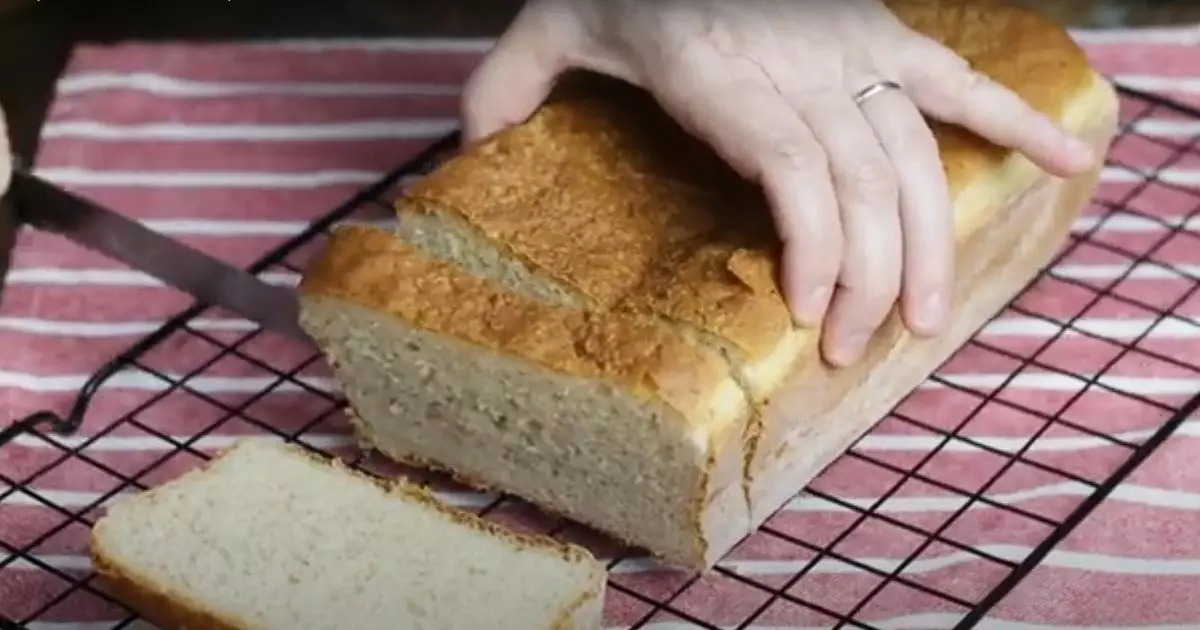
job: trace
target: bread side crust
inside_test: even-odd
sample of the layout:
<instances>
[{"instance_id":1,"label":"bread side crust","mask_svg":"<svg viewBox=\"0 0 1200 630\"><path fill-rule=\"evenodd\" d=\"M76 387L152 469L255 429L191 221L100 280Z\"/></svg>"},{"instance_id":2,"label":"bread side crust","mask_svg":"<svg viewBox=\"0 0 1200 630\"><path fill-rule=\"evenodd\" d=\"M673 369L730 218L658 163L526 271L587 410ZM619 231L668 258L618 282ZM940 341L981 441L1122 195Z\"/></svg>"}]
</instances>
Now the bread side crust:
<instances>
[{"instance_id":1,"label":"bread side crust","mask_svg":"<svg viewBox=\"0 0 1200 630\"><path fill-rule=\"evenodd\" d=\"M386 498L405 500L436 512L451 522L505 542L516 552L547 551L556 555L566 564L582 565L589 569L589 585L556 616L547 630L591 630L600 628L601 618L589 618L582 613L591 610L590 602L603 598L607 573L603 565L587 550L577 545L562 542L547 536L516 532L444 503L427 490L400 480L384 480L348 467L338 459L326 458L293 444L250 439L240 441L211 460L161 487L184 483L193 476L214 473L214 467L239 449L268 448L304 457L315 465L327 467L383 489ZM114 595L148 621L165 628L184 628L200 630L257 630L239 621L223 618L219 612L206 610L186 594L173 592L140 574L137 570L106 550L103 538L103 522L109 518L108 514L95 523L90 537L90 553L95 571ZM118 503L129 503L154 500L157 488L123 499Z\"/></svg>"}]
</instances>

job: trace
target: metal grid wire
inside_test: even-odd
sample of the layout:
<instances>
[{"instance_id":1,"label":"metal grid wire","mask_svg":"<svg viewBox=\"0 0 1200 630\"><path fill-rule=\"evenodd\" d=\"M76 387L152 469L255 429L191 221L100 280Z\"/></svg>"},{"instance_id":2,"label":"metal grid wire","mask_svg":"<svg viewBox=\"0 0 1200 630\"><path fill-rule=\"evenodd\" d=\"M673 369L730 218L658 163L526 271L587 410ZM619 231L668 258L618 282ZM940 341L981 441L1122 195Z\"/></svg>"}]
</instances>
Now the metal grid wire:
<instances>
[{"instance_id":1,"label":"metal grid wire","mask_svg":"<svg viewBox=\"0 0 1200 630\"><path fill-rule=\"evenodd\" d=\"M738 629L769 623L775 611L798 605L824 617L829 627L871 629L872 609L884 598L917 598L961 617L957 628L972 628L1200 405L1200 397L1173 401L1127 392L1103 378L1114 366L1132 359L1157 362L1193 376L1200 375L1200 356L1181 360L1145 343L1148 331L1132 339L1111 339L1076 324L1101 303L1116 301L1149 314L1156 322L1200 329L1200 322L1174 312L1200 289L1200 277L1157 260L1156 252L1179 239L1198 239L1184 227L1200 213L1200 191L1162 182L1157 173L1183 159L1200 157L1200 136L1179 141L1138 134L1139 123L1150 116L1200 122L1200 113L1151 95L1122 89L1123 127L1116 143L1144 143L1163 157L1155 170L1137 169L1110 161L1109 167L1137 174L1138 180L1121 199L1096 200L1106 209L1089 230L1075 233L1050 268L1080 248L1093 248L1131 268L1149 265L1187 286L1169 302L1148 303L1121 289L1130 271L1106 283L1042 273L1033 286L1087 296L1072 317L1053 317L1015 300L1006 311L1053 327L1053 333L1035 347L1016 350L977 337L962 351L985 352L1005 360L1011 371L997 387L974 388L940 375L932 379L963 401L951 422L910 415L901 404L887 420L936 438L937 446L901 462L856 446L832 466L855 466L882 481L880 498L868 506L823 488L820 477L803 494L838 507L842 515L836 535L818 540L793 532L773 518L754 536L771 544L791 546L808 559L795 575L765 579L723 565L704 575L682 575L650 587L619 570L611 572L609 594L638 613L633 629L652 622L673 621L710 629L718 627L695 612L696 595L715 580L749 595ZM133 627L137 619L119 603L108 598L84 563L74 569L43 562L38 552L56 538L87 531L111 496L157 484L162 469L183 470L212 456L199 441L236 423L243 433L271 433L324 453L346 458L361 469L380 473L381 462L318 439L339 416L344 403L303 375L322 359L308 346L293 357L260 357L254 347L267 333L255 330L230 336L199 330L192 323L209 310L201 305L182 313L120 355L99 372L81 393L69 418L37 413L0 432L0 450L20 433L45 442L55 455L19 479L1 478L0 503L17 493L52 510L54 516L39 536L21 541L1 540L0 570L15 563L61 581L61 591L44 601L0 603L0 628L21 628L33 622L53 622L66 605L110 609L111 629ZM348 219L379 219L388 215L398 185L426 170L457 141L448 137L320 220L251 267L255 273L297 272L332 224ZM163 388L118 417L97 420L104 429L89 438L67 441L59 437L77 429L90 401L114 374L136 369L162 380ZM969 507L988 504L1006 527L1041 528L1040 542L1023 558L1002 557L957 540L952 528ZM1120 403L1152 410L1163 418L1157 430L1143 441L1133 441L1091 429L1070 410L1087 392L1099 390ZM1051 516L995 497L992 487L1020 467L1053 482L1070 482L1088 490L1078 503ZM971 555L988 568L986 581L965 594L928 586L911 566L937 548ZM1078 471L1040 458L1030 448L1039 438L1068 434L1103 440L1119 452L1119 457L1104 459L1104 471ZM90 505L64 507L32 489L40 479L74 467L100 469L113 479L112 487ZM908 483L937 489L958 501L958 508L940 523L914 522L879 509ZM204 393L196 385L219 363L233 360L253 366L266 379L262 388L232 401ZM1030 368L1078 383L1071 395L1038 409L1005 396L1010 383ZM958 480L938 476L930 463L952 449L989 453L996 465L989 479L965 489ZM206 422L184 440L168 435L150 421L156 405L181 394L207 410ZM910 554L892 567L860 562L838 548L853 536L898 536L912 540ZM970 423L981 414L998 412L1033 420L1019 447L1003 448L971 437ZM122 466L91 446L104 435L147 435L170 443L165 452ZM854 593L804 588L819 564L836 562L873 577L873 586ZM1086 376L1055 367L1051 351L1067 335L1109 349ZM1105 223L1120 216L1153 223L1154 231L1145 248L1136 252L1107 242L1096 234ZM1183 222L1169 222L1139 209L1139 199L1155 187L1170 187L1188 200ZM182 343L209 345L209 358L184 374L169 374L155 367L155 357ZM304 408L321 411L303 419L254 408L269 392L286 389L308 401ZM479 512L503 519L505 514L536 512L514 500L500 497L478 506ZM569 536L578 526L541 516L542 531ZM613 566L631 553L617 550ZM77 541L75 552L84 557L86 550ZM434 484L444 483L425 475L418 478Z\"/></svg>"}]
</instances>

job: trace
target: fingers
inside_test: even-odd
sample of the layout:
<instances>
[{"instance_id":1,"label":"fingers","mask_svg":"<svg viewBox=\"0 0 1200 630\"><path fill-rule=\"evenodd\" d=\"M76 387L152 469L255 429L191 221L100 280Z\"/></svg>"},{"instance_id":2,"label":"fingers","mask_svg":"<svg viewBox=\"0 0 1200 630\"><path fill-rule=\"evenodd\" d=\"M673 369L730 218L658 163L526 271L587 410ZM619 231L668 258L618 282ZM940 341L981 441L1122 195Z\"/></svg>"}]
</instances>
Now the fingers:
<instances>
[{"instance_id":1,"label":"fingers","mask_svg":"<svg viewBox=\"0 0 1200 630\"><path fill-rule=\"evenodd\" d=\"M1067 133L1013 92L970 68L968 63L953 52L930 40L917 38L911 58L916 61L911 67L903 68L899 81L904 84L908 95L921 110L940 120L966 128L997 144L1020 151L1040 167L1057 176L1072 176L1083 172L1092 167L1096 158L1093 151L1083 142Z\"/></svg>"},{"instance_id":2,"label":"fingers","mask_svg":"<svg viewBox=\"0 0 1200 630\"><path fill-rule=\"evenodd\" d=\"M931 335L939 332L947 319L951 295L955 247L954 216L943 167L935 138L916 107L900 90L890 90L863 102L860 109L873 128L881 146L890 157L898 181L900 227L903 237L901 311L908 328L918 334Z\"/></svg>"},{"instance_id":3,"label":"fingers","mask_svg":"<svg viewBox=\"0 0 1200 630\"><path fill-rule=\"evenodd\" d=\"M841 226L837 212L837 201L829 179L825 156L817 143L801 124L792 132L795 144L777 146L762 163L760 180L772 209L783 246L781 261L784 297L798 322L815 327L822 322L835 289L842 252Z\"/></svg>"},{"instance_id":4,"label":"fingers","mask_svg":"<svg viewBox=\"0 0 1200 630\"><path fill-rule=\"evenodd\" d=\"M899 194L895 171L869 122L850 98L846 96L828 96L804 106L803 117L828 155L832 177L838 196L844 243L838 287L833 299L822 340L822 351L830 363L841 366L853 363L861 356L873 334L888 316L900 293L902 262L902 237L898 205Z\"/></svg>"},{"instance_id":5,"label":"fingers","mask_svg":"<svg viewBox=\"0 0 1200 630\"><path fill-rule=\"evenodd\" d=\"M562 45L562 27L555 32L555 20L535 2L527 5L489 52L463 88L463 112L464 140L469 142L489 136L505 127L522 122L532 115L548 95L558 74L565 68L566 53Z\"/></svg>"},{"instance_id":6,"label":"fingers","mask_svg":"<svg viewBox=\"0 0 1200 630\"><path fill-rule=\"evenodd\" d=\"M655 82L655 92L668 110L682 123L707 142L744 176L759 182L766 193L783 246L782 279L784 296L798 322L815 326L822 321L839 272L842 238L835 196L824 152L790 105L766 81L750 72L721 71L718 58L692 60L683 68L675 68ZM712 77L746 77L720 86L712 82Z\"/></svg>"},{"instance_id":7,"label":"fingers","mask_svg":"<svg viewBox=\"0 0 1200 630\"><path fill-rule=\"evenodd\" d=\"M7 120L3 112L0 112L0 149L2 149L2 153L0 153L0 195L7 191L11 183L12 171L14 167L11 144L8 135Z\"/></svg>"}]
</instances>

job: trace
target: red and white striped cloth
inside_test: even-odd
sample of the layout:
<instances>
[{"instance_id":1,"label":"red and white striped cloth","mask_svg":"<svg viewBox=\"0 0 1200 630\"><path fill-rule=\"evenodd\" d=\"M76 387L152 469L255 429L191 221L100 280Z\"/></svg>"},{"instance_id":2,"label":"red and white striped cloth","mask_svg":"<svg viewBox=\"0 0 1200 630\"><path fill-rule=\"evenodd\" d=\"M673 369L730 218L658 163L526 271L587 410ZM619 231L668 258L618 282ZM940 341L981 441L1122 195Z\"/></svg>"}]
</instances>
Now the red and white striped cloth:
<instances>
[{"instance_id":1,"label":"red and white striped cloth","mask_svg":"<svg viewBox=\"0 0 1200 630\"><path fill-rule=\"evenodd\" d=\"M245 265L453 126L458 88L488 42L387 40L204 45L125 45L79 49L59 85L38 167L40 174L226 260ZM1057 628L1196 628L1200 617L1200 425L1192 421L998 607L981 627L1002 630ZM64 410L91 371L188 303L186 299L119 265L45 233L25 232L21 236L0 314L0 419L44 408ZM1200 26L1161 30L1078 33L1097 65L1123 83L1200 106ZM977 505L946 531L948 538L1017 560L1048 533L1044 526ZM913 581L975 600L1000 577L994 566L936 544L907 569ZM1008 473L992 491L996 499L1058 519L1081 499L1085 488L1026 466ZM892 585L859 615L882 628L949 628L961 612L905 586ZM707 576L674 601L677 608L721 626L734 626L768 594L717 576ZM1095 479L1107 474L1126 451L1057 427L1035 445L1029 457ZM1163 411L1101 392L1082 397L1066 416L1133 441L1145 437L1164 417ZM1148 359L1119 361L1110 376L1115 386L1175 404L1200 389L1199 374ZM0 613L21 619L61 591L66 584L22 559L0 568ZM766 584L782 584L811 554L767 536L753 537L732 554L727 565ZM853 605L879 580L828 560L791 592L840 612ZM29 486L69 510L88 505L117 481L74 458ZM0 485L0 541L19 547L64 519L29 495ZM170 448L168 442L127 426L95 442L86 453L122 473L134 473ZM933 486L910 481L880 511L923 528L937 527L959 504L959 499ZM922 539L876 521L839 545L838 552L877 566L892 566ZM773 526L815 542L841 531L853 514L804 496L774 518ZM221 419L214 407L183 394L173 394L139 418L164 434L186 437ZM113 417L147 399L162 384L137 373L116 376L97 399L81 436L95 435ZM933 435L887 420L860 446L863 452L906 468L934 445ZM829 493L870 504L896 477L852 459L843 459L816 484ZM268 374L244 361L225 359L192 384L233 405L267 385ZM927 475L973 489L1001 460L961 446L936 456L924 469ZM101 628L121 615L93 598L76 594L40 617L31 629ZM1042 422L993 404L964 433L1013 450ZM1153 314L1107 299L1085 314L1081 326L1116 339L1129 339L1144 330ZM1003 396L1049 412L1081 386L1033 370L1024 372ZM973 387L994 387L1016 363L974 347L961 353L944 372ZM1073 335L1057 342L1042 360L1072 372L1091 373L1115 353L1114 347ZM1032 352L1055 328L1016 314L1002 318L983 333L991 343L1019 353ZM961 419L972 400L943 388L925 388L907 404L907 413L942 427ZM0 449L0 475L20 481L58 454L47 442L27 436ZM86 569L84 528L69 526L34 549L37 560L68 571ZM251 405L249 415L288 428L311 414L313 397L282 389ZM1156 328L1145 346L1189 362L1200 362L1200 328L1169 322ZM1098 283L1124 272L1127 262L1092 247L1065 260L1059 273ZM1188 284L1146 267L1122 284L1123 292L1153 304L1171 303ZM1074 316L1089 293L1061 284L1043 286L1026 300L1027 307L1058 318ZM1158 187L1133 202L1140 211L1177 221L1199 209L1200 198ZM166 343L147 360L156 369L179 374L216 351L195 340ZM1140 252L1158 235L1146 223L1126 218L1108 223L1095 238ZM827 628L830 619L779 601L756 624L755 628ZM619 566L612 579L652 596L679 584L636 562ZM1142 132L1184 143L1200 132L1200 122L1162 113L1143 124ZM279 367L289 367L311 351L300 345L271 340L244 350ZM644 615L647 605L614 591L608 605L608 626L624 628ZM1200 246L1184 237L1160 250L1159 260L1200 270ZM1164 149L1133 140L1118 147L1116 157L1133 165L1156 166ZM1162 176L1182 186L1200 186L1200 153L1192 150ZM208 451L253 428L231 421L197 446ZM244 329L241 323L213 315L196 326L225 337ZM1101 197L1118 198L1134 181L1115 170L1107 173ZM141 478L154 483L194 463L181 456ZM312 431L318 445L346 443L343 429L336 427ZM688 627L664 614L651 626L661 630ZM1200 301L1192 299L1181 308L1188 316L1200 316ZM1079 229L1094 223L1094 207Z\"/></svg>"}]
</instances>

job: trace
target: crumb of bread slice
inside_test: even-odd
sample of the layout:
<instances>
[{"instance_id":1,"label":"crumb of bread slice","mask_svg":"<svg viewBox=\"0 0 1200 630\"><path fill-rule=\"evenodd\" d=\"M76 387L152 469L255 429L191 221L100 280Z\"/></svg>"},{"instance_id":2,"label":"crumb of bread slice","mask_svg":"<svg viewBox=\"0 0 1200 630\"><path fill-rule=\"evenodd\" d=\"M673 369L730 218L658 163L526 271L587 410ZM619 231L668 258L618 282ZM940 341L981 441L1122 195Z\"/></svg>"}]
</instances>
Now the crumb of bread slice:
<instances>
[{"instance_id":1,"label":"crumb of bread slice","mask_svg":"<svg viewBox=\"0 0 1200 630\"><path fill-rule=\"evenodd\" d=\"M115 502L93 528L90 547L94 566L109 590L149 621L164 627L227 630L364 630L401 628L435 630L494 628L561 630L599 630L605 582L605 568L586 550L545 537L514 533L443 503L418 486L382 482L296 447L272 440L242 440L202 468L153 489Z\"/></svg>"},{"instance_id":2,"label":"crumb of bread slice","mask_svg":"<svg viewBox=\"0 0 1200 630\"><path fill-rule=\"evenodd\" d=\"M737 177L712 151L678 127L643 91L590 73L573 73L529 120L470 147L412 186L398 203L397 238L429 259L449 264L509 296L571 311L655 320L654 332L711 352L726 364L729 378L692 383L697 388L736 383L750 406L748 421L720 422L721 427L740 426L743 498L755 523L790 482L794 493L819 470L806 465L777 475L772 464L787 452L790 461L809 439L822 454L841 450L884 413L878 405L898 399L897 388L885 387L885 398L861 390L872 374L903 373L902 383L925 378L952 348L944 343L934 352L907 336L896 312L873 341L864 364L835 374L819 360L819 330L794 326L776 285L778 243L761 190ZM470 453L443 455L449 449L417 441L441 441L420 418L472 415L471 423L510 433L511 415L494 412L499 395L477 381L453 386L456 398L439 402L380 404L373 385L347 394L362 417L361 428L385 454L389 444L400 444L413 461L430 461L593 525L624 540L644 545L666 561L704 569L749 531L742 518L719 520L734 510L725 473L702 494L694 484L680 487L694 513L632 509L631 497L593 506L579 505L583 495L551 488L567 458L562 452L531 449L516 459L500 441L474 444ZM973 330L1020 290L1065 234L1050 232L1031 250L982 236L1038 211L1019 204L1039 203L1056 229L1081 210L1095 184L1095 171L1061 185L1020 156L955 127L933 124L953 198L960 261L1004 259L1002 250L1029 252L1025 259L1000 262L955 281L956 330ZM1090 133L1094 148L1103 153L1112 134L1107 118L1117 107L1112 90L1062 28L1027 10L992 0L889 0L900 19L961 54L979 72L1004 85L1072 131ZM607 449L626 450L628 439L622 431L596 455L591 477L618 496L660 495L661 487L641 484L624 463L606 466ZM343 383L412 372L422 360L378 362L372 377L366 359L337 373ZM344 328L381 316L378 306L344 293L345 304L368 307L345 317ZM317 262L327 280L302 298L310 304L352 279L329 277L327 265ZM311 331L334 364L349 351L337 336ZM572 426L591 435L612 416L586 413ZM647 544L646 540L676 540L669 532L683 532L701 546ZM650 455L640 470L673 468L673 459ZM524 350L504 343L485 356L521 357ZM812 373L823 390L790 395ZM732 396L700 395L699 399L733 407ZM382 291L395 291L412 276L397 275ZM599 525L616 521L595 512L620 511L620 527ZM475 353L450 361L468 371ZM854 422L832 423L839 415L822 406L835 406ZM714 470L726 470L728 449L722 448ZM365 357L393 344L384 342L357 352ZM439 342L458 343L462 333L446 332ZM679 419L686 426L702 426L707 419ZM830 421L829 426L813 427L807 417ZM1031 202L1030 191L1054 188ZM726 417L695 407L703 417ZM369 347L371 334L356 343Z\"/></svg>"}]
</instances>

